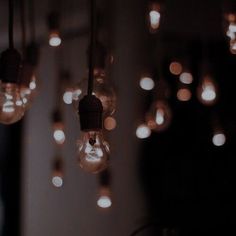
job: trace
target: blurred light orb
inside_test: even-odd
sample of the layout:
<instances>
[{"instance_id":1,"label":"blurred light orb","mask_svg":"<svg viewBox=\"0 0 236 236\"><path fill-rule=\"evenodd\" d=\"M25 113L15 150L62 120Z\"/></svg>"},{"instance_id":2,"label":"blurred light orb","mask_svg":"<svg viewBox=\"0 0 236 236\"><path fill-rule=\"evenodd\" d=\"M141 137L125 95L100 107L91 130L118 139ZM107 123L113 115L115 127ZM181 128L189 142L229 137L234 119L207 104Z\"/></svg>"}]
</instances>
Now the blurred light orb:
<instances>
[{"instance_id":1,"label":"blurred light orb","mask_svg":"<svg viewBox=\"0 0 236 236\"><path fill-rule=\"evenodd\" d=\"M171 63L169 67L170 72L174 75L180 75L182 71L182 65L178 62L175 61Z\"/></svg>"},{"instance_id":2,"label":"blurred light orb","mask_svg":"<svg viewBox=\"0 0 236 236\"><path fill-rule=\"evenodd\" d=\"M139 139L143 139L147 138L151 135L151 131L149 127L145 124L142 124L138 126L136 130L136 135Z\"/></svg>"},{"instance_id":3,"label":"blurred light orb","mask_svg":"<svg viewBox=\"0 0 236 236\"><path fill-rule=\"evenodd\" d=\"M107 117L106 117L104 121L104 125L105 129L110 131L116 128L117 123L115 118L114 118L110 116L109 116Z\"/></svg>"},{"instance_id":4,"label":"blurred light orb","mask_svg":"<svg viewBox=\"0 0 236 236\"><path fill-rule=\"evenodd\" d=\"M59 176L53 176L52 178L52 182L53 186L57 187L58 188L62 187L63 185L63 178Z\"/></svg>"},{"instance_id":5,"label":"blurred light orb","mask_svg":"<svg viewBox=\"0 0 236 236\"><path fill-rule=\"evenodd\" d=\"M213 135L212 141L215 146L223 146L225 144L226 140L226 138L224 134L222 133L217 133Z\"/></svg>"},{"instance_id":6,"label":"blurred light orb","mask_svg":"<svg viewBox=\"0 0 236 236\"><path fill-rule=\"evenodd\" d=\"M32 80L29 84L29 86L30 90L32 90L36 89L37 85L36 84L36 80Z\"/></svg>"},{"instance_id":7,"label":"blurred light orb","mask_svg":"<svg viewBox=\"0 0 236 236\"><path fill-rule=\"evenodd\" d=\"M150 25L153 30L159 29L158 28L160 24L160 22L161 14L156 10L152 10L149 12L149 15Z\"/></svg>"},{"instance_id":8,"label":"blurred light orb","mask_svg":"<svg viewBox=\"0 0 236 236\"><path fill-rule=\"evenodd\" d=\"M204 101L209 102L214 101L216 97L216 93L213 87L211 86L206 86L202 92L201 97Z\"/></svg>"},{"instance_id":9,"label":"blurred light orb","mask_svg":"<svg viewBox=\"0 0 236 236\"><path fill-rule=\"evenodd\" d=\"M58 32L52 32L49 37L49 45L53 47L57 47L60 46L62 40L61 39Z\"/></svg>"},{"instance_id":10,"label":"blurred light orb","mask_svg":"<svg viewBox=\"0 0 236 236\"><path fill-rule=\"evenodd\" d=\"M57 144L63 144L65 141L65 135L64 131L60 129L56 129L53 134L53 136Z\"/></svg>"},{"instance_id":11,"label":"blurred light orb","mask_svg":"<svg viewBox=\"0 0 236 236\"><path fill-rule=\"evenodd\" d=\"M189 101L191 99L192 95L190 90L186 88L183 88L179 89L177 93L177 97L179 101Z\"/></svg>"},{"instance_id":12,"label":"blurred light orb","mask_svg":"<svg viewBox=\"0 0 236 236\"><path fill-rule=\"evenodd\" d=\"M231 33L236 33L236 24L234 23L230 23L229 27L229 31L233 32Z\"/></svg>"},{"instance_id":13,"label":"blurred light orb","mask_svg":"<svg viewBox=\"0 0 236 236\"><path fill-rule=\"evenodd\" d=\"M98 207L105 209L106 208L110 208L112 204L112 202L110 198L111 197L105 196L100 196L98 200L97 199L97 203Z\"/></svg>"},{"instance_id":14,"label":"blurred light orb","mask_svg":"<svg viewBox=\"0 0 236 236\"><path fill-rule=\"evenodd\" d=\"M180 82L182 82L184 84L191 84L193 82L193 78L192 74L187 72L183 72L180 76L179 78Z\"/></svg>"},{"instance_id":15,"label":"blurred light orb","mask_svg":"<svg viewBox=\"0 0 236 236\"><path fill-rule=\"evenodd\" d=\"M144 77L140 79L140 83L139 83L141 88L144 90L147 90L148 91L153 89L155 85L155 84L152 78L148 77Z\"/></svg>"},{"instance_id":16,"label":"blurred light orb","mask_svg":"<svg viewBox=\"0 0 236 236\"><path fill-rule=\"evenodd\" d=\"M63 99L64 103L68 105L72 104L73 98L73 92L71 91L65 91L65 93L63 95Z\"/></svg>"}]
</instances>

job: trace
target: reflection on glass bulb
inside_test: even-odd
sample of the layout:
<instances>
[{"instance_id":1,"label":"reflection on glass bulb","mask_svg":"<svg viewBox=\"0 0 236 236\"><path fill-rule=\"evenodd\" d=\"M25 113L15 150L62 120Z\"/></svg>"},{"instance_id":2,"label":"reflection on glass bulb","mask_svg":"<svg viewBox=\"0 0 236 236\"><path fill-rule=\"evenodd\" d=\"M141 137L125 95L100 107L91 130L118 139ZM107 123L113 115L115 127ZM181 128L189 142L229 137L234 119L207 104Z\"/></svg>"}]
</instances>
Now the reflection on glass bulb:
<instances>
[{"instance_id":1,"label":"reflection on glass bulb","mask_svg":"<svg viewBox=\"0 0 236 236\"><path fill-rule=\"evenodd\" d=\"M200 101L201 102L205 105L211 105L215 103L217 95L216 90L216 86L212 79L209 77L204 77L203 81L201 83L198 88L198 94L197 94Z\"/></svg>"},{"instance_id":2,"label":"reflection on glass bulb","mask_svg":"<svg viewBox=\"0 0 236 236\"><path fill-rule=\"evenodd\" d=\"M52 31L49 36L49 45L53 47L58 47L61 43L61 39L59 33L56 31Z\"/></svg>"},{"instance_id":3,"label":"reflection on glass bulb","mask_svg":"<svg viewBox=\"0 0 236 236\"><path fill-rule=\"evenodd\" d=\"M78 142L78 161L81 168L88 172L93 173L98 173L105 169L108 165L109 155L109 148L108 143L103 140L102 133L100 132L94 131L90 131L85 133L84 132L83 139Z\"/></svg>"},{"instance_id":4,"label":"reflection on glass bulb","mask_svg":"<svg viewBox=\"0 0 236 236\"><path fill-rule=\"evenodd\" d=\"M106 77L101 75L102 76L96 76L94 79L94 95L99 98L102 103L103 107L103 113L105 116L114 114L116 107L116 96L114 90L107 81ZM86 90L87 80L84 80L74 88L72 97L73 99L73 104L76 110L78 109L79 100L86 94Z\"/></svg>"},{"instance_id":5,"label":"reflection on glass bulb","mask_svg":"<svg viewBox=\"0 0 236 236\"><path fill-rule=\"evenodd\" d=\"M148 138L151 134L151 131L149 127L145 124L142 124L138 126L136 130L136 134L137 138L142 139Z\"/></svg>"},{"instance_id":6,"label":"reflection on glass bulb","mask_svg":"<svg viewBox=\"0 0 236 236\"><path fill-rule=\"evenodd\" d=\"M21 97L20 94L19 89L17 84L11 83L1 83L0 90L0 123L5 124L12 124L20 120L23 116L25 111L25 107Z\"/></svg>"},{"instance_id":7,"label":"reflection on glass bulb","mask_svg":"<svg viewBox=\"0 0 236 236\"><path fill-rule=\"evenodd\" d=\"M145 90L152 90L154 88L155 84L152 78L148 77L143 77L140 79L140 83L139 83L141 88Z\"/></svg>"},{"instance_id":8,"label":"reflection on glass bulb","mask_svg":"<svg viewBox=\"0 0 236 236\"><path fill-rule=\"evenodd\" d=\"M226 140L226 136L221 132L218 132L214 134L212 138L212 141L215 146L223 146L225 144Z\"/></svg>"},{"instance_id":9,"label":"reflection on glass bulb","mask_svg":"<svg viewBox=\"0 0 236 236\"><path fill-rule=\"evenodd\" d=\"M64 127L62 123L60 122L58 122L53 125L54 132L53 130L53 135L55 142L59 145L60 145L64 144L66 137L64 131Z\"/></svg>"},{"instance_id":10,"label":"reflection on glass bulb","mask_svg":"<svg viewBox=\"0 0 236 236\"><path fill-rule=\"evenodd\" d=\"M164 131L170 124L172 116L171 111L167 102L159 100L153 103L155 104L152 105L150 110L146 117L148 127L154 131L158 132L160 131Z\"/></svg>"}]
</instances>

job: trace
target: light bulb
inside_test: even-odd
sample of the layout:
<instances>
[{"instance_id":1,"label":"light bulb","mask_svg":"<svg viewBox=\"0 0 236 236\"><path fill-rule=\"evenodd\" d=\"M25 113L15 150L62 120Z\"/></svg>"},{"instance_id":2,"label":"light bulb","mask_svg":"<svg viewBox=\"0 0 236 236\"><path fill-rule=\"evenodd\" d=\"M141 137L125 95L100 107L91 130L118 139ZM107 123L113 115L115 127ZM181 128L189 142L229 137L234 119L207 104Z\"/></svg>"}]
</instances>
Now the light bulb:
<instances>
[{"instance_id":1,"label":"light bulb","mask_svg":"<svg viewBox=\"0 0 236 236\"><path fill-rule=\"evenodd\" d=\"M78 141L78 161L81 168L88 172L93 173L98 173L105 169L108 165L109 155L109 148L108 143L103 140L102 133L97 131L90 131L84 133L82 140Z\"/></svg>"},{"instance_id":2,"label":"light bulb","mask_svg":"<svg viewBox=\"0 0 236 236\"><path fill-rule=\"evenodd\" d=\"M182 65L178 62L175 61L171 63L169 67L170 72L174 75L180 75L182 71Z\"/></svg>"},{"instance_id":3,"label":"light bulb","mask_svg":"<svg viewBox=\"0 0 236 236\"><path fill-rule=\"evenodd\" d=\"M53 126L53 137L55 141L58 145L60 145L64 144L66 138L64 130L64 127L62 123L60 122L56 122Z\"/></svg>"},{"instance_id":4,"label":"light bulb","mask_svg":"<svg viewBox=\"0 0 236 236\"><path fill-rule=\"evenodd\" d=\"M112 206L111 192L108 186L101 186L99 191L99 195L97 201L97 206L104 209L109 208Z\"/></svg>"},{"instance_id":5,"label":"light bulb","mask_svg":"<svg viewBox=\"0 0 236 236\"><path fill-rule=\"evenodd\" d=\"M53 169L51 181L54 187L55 187L59 188L63 186L63 181L64 183L63 178L64 175L63 170L63 161L61 157L56 157L53 161Z\"/></svg>"},{"instance_id":6,"label":"light bulb","mask_svg":"<svg viewBox=\"0 0 236 236\"><path fill-rule=\"evenodd\" d=\"M155 85L155 84L152 78L148 77L142 77L140 80L139 85L140 83L140 87L144 90L147 90L148 91L153 89Z\"/></svg>"},{"instance_id":7,"label":"light bulb","mask_svg":"<svg viewBox=\"0 0 236 236\"><path fill-rule=\"evenodd\" d=\"M72 104L73 98L73 89L69 88L67 88L64 93L63 95L63 99L64 103L68 105Z\"/></svg>"},{"instance_id":8,"label":"light bulb","mask_svg":"<svg viewBox=\"0 0 236 236\"><path fill-rule=\"evenodd\" d=\"M115 118L111 116L109 116L105 118L104 121L104 128L109 131L114 130L116 127L117 123Z\"/></svg>"},{"instance_id":9,"label":"light bulb","mask_svg":"<svg viewBox=\"0 0 236 236\"><path fill-rule=\"evenodd\" d=\"M59 174L55 173L52 177L52 182L53 186L57 187L58 188L62 187L63 185L63 177Z\"/></svg>"},{"instance_id":10,"label":"light bulb","mask_svg":"<svg viewBox=\"0 0 236 236\"><path fill-rule=\"evenodd\" d=\"M53 47L57 47L60 46L62 40L61 39L58 31L51 31L49 37L49 45Z\"/></svg>"},{"instance_id":11,"label":"light bulb","mask_svg":"<svg viewBox=\"0 0 236 236\"><path fill-rule=\"evenodd\" d=\"M192 95L190 90L187 88L180 88L177 93L177 97L179 101L188 101L190 100Z\"/></svg>"},{"instance_id":12,"label":"light bulb","mask_svg":"<svg viewBox=\"0 0 236 236\"><path fill-rule=\"evenodd\" d=\"M217 132L213 135L212 140L213 144L216 146L223 146L225 144L226 140L226 135L225 137L224 133L220 132Z\"/></svg>"},{"instance_id":13,"label":"light bulb","mask_svg":"<svg viewBox=\"0 0 236 236\"><path fill-rule=\"evenodd\" d=\"M182 72L179 78L180 82L184 84L191 84L193 82L193 78L192 74L187 72L183 72L183 74Z\"/></svg>"},{"instance_id":14,"label":"light bulb","mask_svg":"<svg viewBox=\"0 0 236 236\"><path fill-rule=\"evenodd\" d=\"M151 107L151 108L146 117L147 124L149 128L156 132L163 131L166 129L167 129L171 122L172 116L171 110L170 109L168 103L162 100L157 100L159 101L155 101Z\"/></svg>"},{"instance_id":15,"label":"light bulb","mask_svg":"<svg viewBox=\"0 0 236 236\"><path fill-rule=\"evenodd\" d=\"M1 83L0 90L0 123L7 124L12 124L20 120L23 116L25 111L25 107L21 97L18 85L14 83Z\"/></svg>"},{"instance_id":16,"label":"light bulb","mask_svg":"<svg viewBox=\"0 0 236 236\"><path fill-rule=\"evenodd\" d=\"M104 75L99 75L94 78L94 84L93 95L94 95L98 98L99 98L102 103L103 107L103 113L105 116L114 114L116 107L116 96L114 90L111 85L107 82L107 77L106 79ZM76 110L77 110L80 98L81 98L86 94L87 90L86 91L87 80L84 80L74 88L73 93L73 105Z\"/></svg>"},{"instance_id":17,"label":"light bulb","mask_svg":"<svg viewBox=\"0 0 236 236\"><path fill-rule=\"evenodd\" d=\"M161 16L160 12L160 8L159 4L155 3L151 3L153 4L150 4L149 9L148 18L149 22L149 26L150 30L152 33L157 32L155 31L159 28Z\"/></svg>"},{"instance_id":18,"label":"light bulb","mask_svg":"<svg viewBox=\"0 0 236 236\"><path fill-rule=\"evenodd\" d=\"M206 76L205 76L201 82L198 88L197 93L199 101L205 105L213 105L215 103L217 96L216 86L214 82L210 77Z\"/></svg>"},{"instance_id":19,"label":"light bulb","mask_svg":"<svg viewBox=\"0 0 236 236\"><path fill-rule=\"evenodd\" d=\"M137 138L142 139L148 138L151 134L151 131L149 127L145 124L142 124L138 126L136 130L136 134Z\"/></svg>"}]
</instances>

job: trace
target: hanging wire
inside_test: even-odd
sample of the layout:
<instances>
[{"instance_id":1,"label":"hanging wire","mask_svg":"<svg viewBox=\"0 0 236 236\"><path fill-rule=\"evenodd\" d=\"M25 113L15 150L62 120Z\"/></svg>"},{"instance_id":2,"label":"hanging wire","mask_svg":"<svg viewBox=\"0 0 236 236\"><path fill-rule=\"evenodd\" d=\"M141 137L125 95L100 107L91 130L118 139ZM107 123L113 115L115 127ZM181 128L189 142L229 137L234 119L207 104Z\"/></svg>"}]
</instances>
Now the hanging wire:
<instances>
[{"instance_id":1,"label":"hanging wire","mask_svg":"<svg viewBox=\"0 0 236 236\"><path fill-rule=\"evenodd\" d=\"M35 42L36 33L35 26L35 7L34 0L28 0L28 6L29 6L28 10L30 26L29 29L30 27L30 32L31 42Z\"/></svg>"},{"instance_id":2,"label":"hanging wire","mask_svg":"<svg viewBox=\"0 0 236 236\"><path fill-rule=\"evenodd\" d=\"M8 28L9 38L9 48L14 48L13 32L14 22L14 0L8 0L9 14Z\"/></svg>"},{"instance_id":3,"label":"hanging wire","mask_svg":"<svg viewBox=\"0 0 236 236\"><path fill-rule=\"evenodd\" d=\"M22 42L22 55L23 59L25 59L26 47L26 33L25 18L25 0L21 0L20 9L20 14L21 26Z\"/></svg>"},{"instance_id":4,"label":"hanging wire","mask_svg":"<svg viewBox=\"0 0 236 236\"><path fill-rule=\"evenodd\" d=\"M88 85L87 94L90 95L92 95L93 89L93 82L94 64L94 56L95 38L95 0L90 0L90 39L89 56L89 68Z\"/></svg>"}]
</instances>

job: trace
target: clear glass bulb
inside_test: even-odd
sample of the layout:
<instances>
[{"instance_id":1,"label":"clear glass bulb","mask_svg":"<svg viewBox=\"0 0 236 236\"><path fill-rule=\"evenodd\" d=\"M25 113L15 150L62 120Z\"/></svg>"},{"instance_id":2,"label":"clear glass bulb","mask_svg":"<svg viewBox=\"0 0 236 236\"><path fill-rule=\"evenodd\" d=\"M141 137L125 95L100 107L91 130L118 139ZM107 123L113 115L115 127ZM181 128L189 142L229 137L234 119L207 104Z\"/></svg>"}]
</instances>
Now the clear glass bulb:
<instances>
[{"instance_id":1,"label":"clear glass bulb","mask_svg":"<svg viewBox=\"0 0 236 236\"><path fill-rule=\"evenodd\" d=\"M23 116L25 111L25 107L21 97L19 89L17 84L13 83L1 83L0 88L0 123L5 124L12 124L20 120Z\"/></svg>"},{"instance_id":2,"label":"clear glass bulb","mask_svg":"<svg viewBox=\"0 0 236 236\"><path fill-rule=\"evenodd\" d=\"M171 122L172 117L172 113L168 104L166 101L158 100L153 103L146 117L146 119L148 127L154 131L158 132L163 131L168 128Z\"/></svg>"},{"instance_id":3,"label":"clear glass bulb","mask_svg":"<svg viewBox=\"0 0 236 236\"><path fill-rule=\"evenodd\" d=\"M103 209L106 209L111 207L112 205L111 192L109 188L104 186L105 187L101 187L99 192L99 196L97 200L97 206Z\"/></svg>"},{"instance_id":4,"label":"clear glass bulb","mask_svg":"<svg viewBox=\"0 0 236 236\"><path fill-rule=\"evenodd\" d=\"M102 133L97 131L90 131L85 133L84 134L82 140L78 140L78 161L81 168L88 172L93 173L98 173L105 169L108 165L109 155L109 148L108 143L103 140Z\"/></svg>"},{"instance_id":5,"label":"clear glass bulb","mask_svg":"<svg viewBox=\"0 0 236 236\"><path fill-rule=\"evenodd\" d=\"M108 83L106 78L102 75L98 76L96 76L94 80L94 95L99 98L102 103L103 107L103 113L105 116L114 114L116 107L116 96L114 90L110 84ZM87 80L84 80L74 88L73 95L73 104L76 110L78 109L79 100L86 94L87 90L86 91L87 84Z\"/></svg>"}]
</instances>

